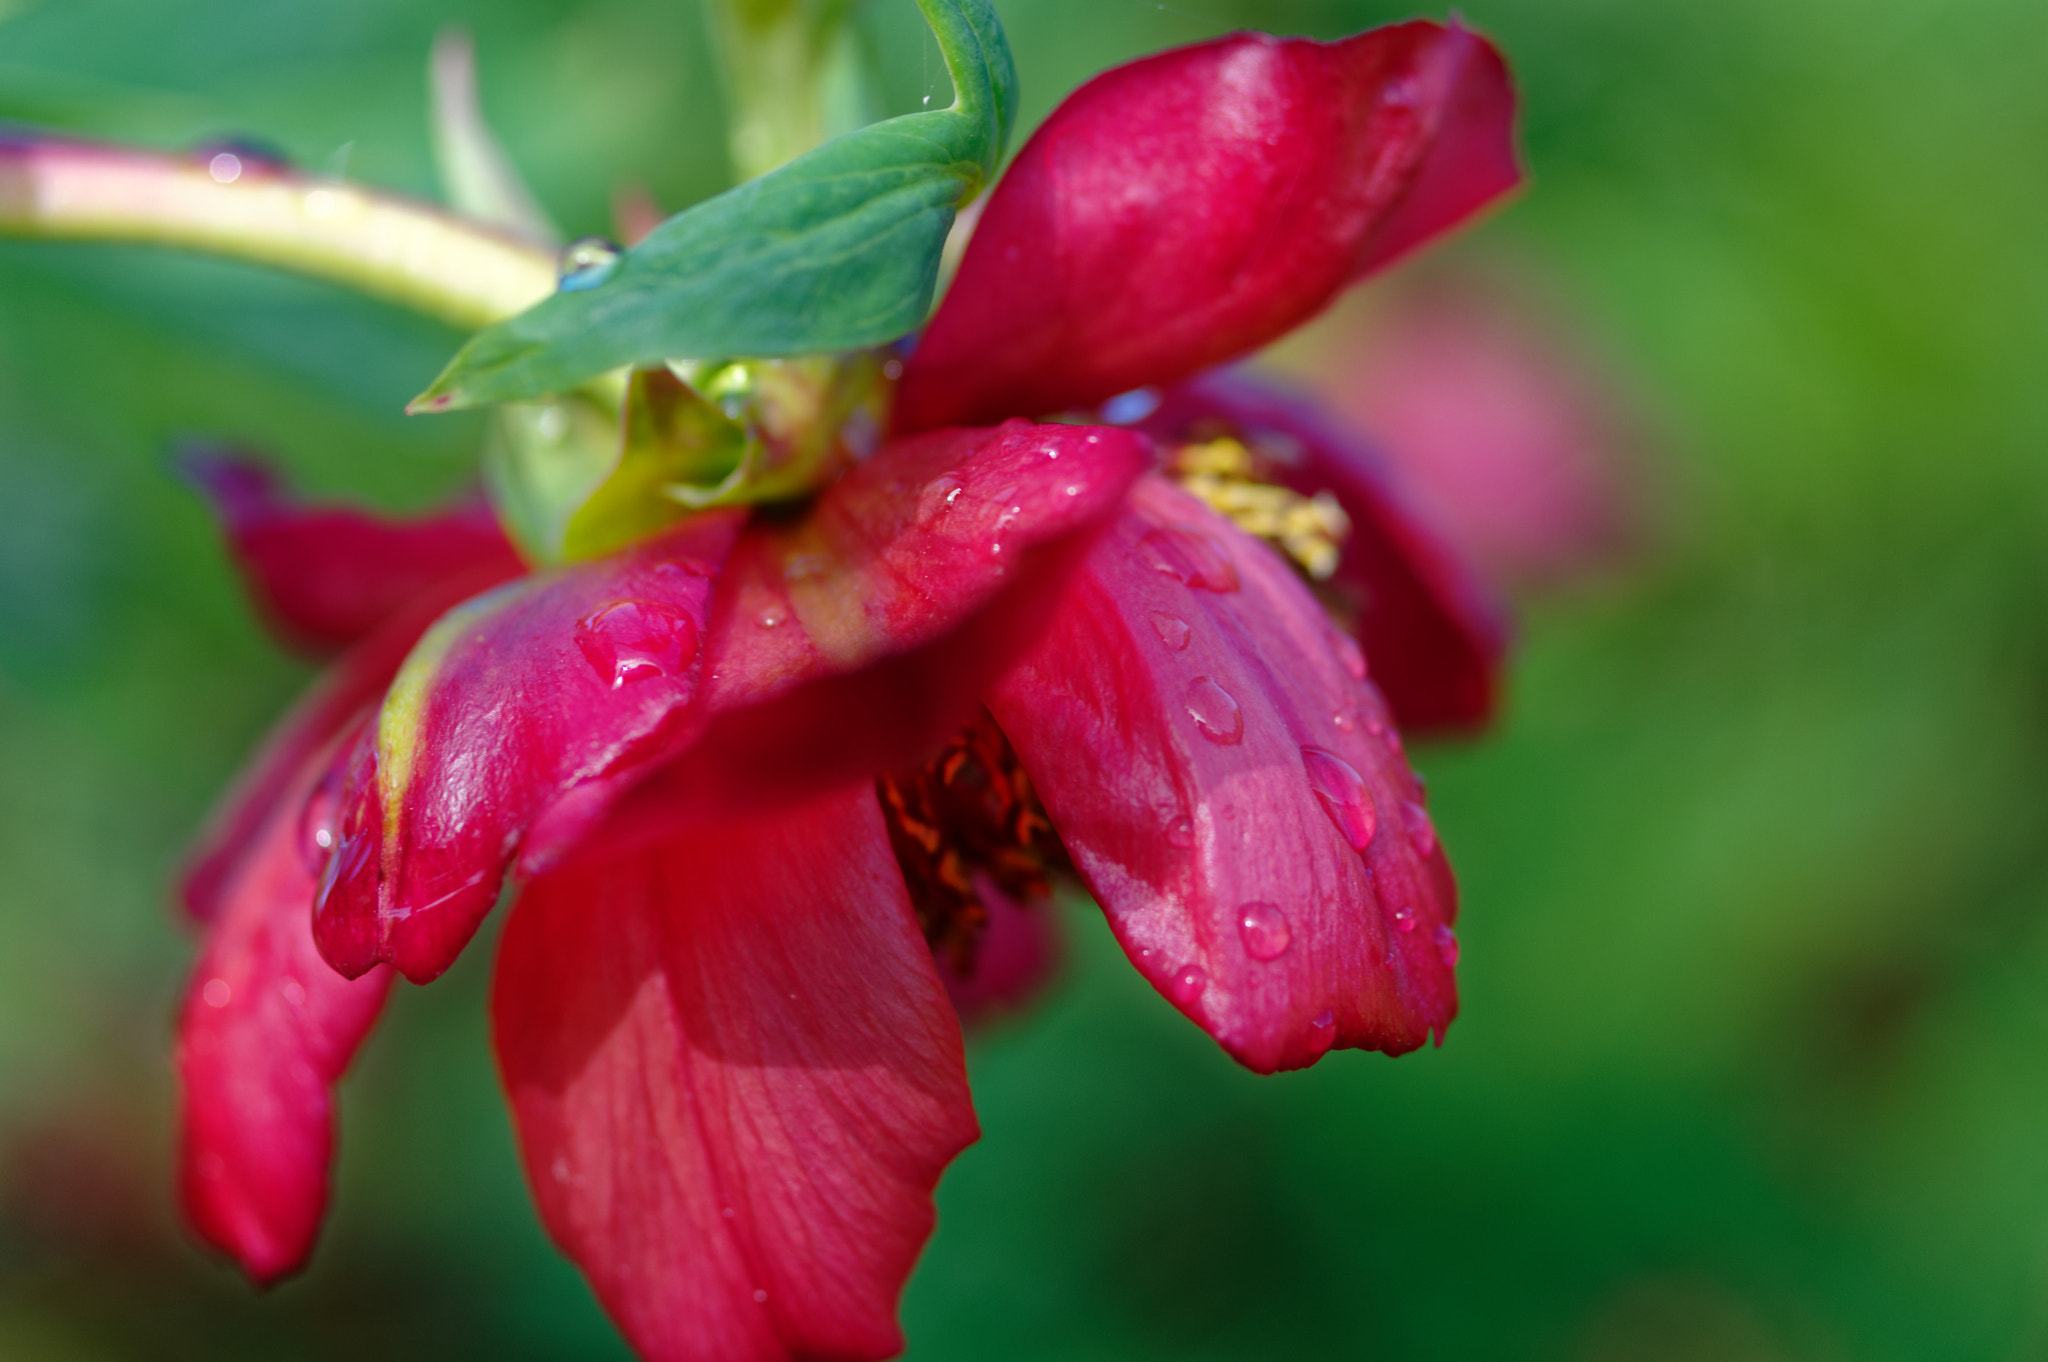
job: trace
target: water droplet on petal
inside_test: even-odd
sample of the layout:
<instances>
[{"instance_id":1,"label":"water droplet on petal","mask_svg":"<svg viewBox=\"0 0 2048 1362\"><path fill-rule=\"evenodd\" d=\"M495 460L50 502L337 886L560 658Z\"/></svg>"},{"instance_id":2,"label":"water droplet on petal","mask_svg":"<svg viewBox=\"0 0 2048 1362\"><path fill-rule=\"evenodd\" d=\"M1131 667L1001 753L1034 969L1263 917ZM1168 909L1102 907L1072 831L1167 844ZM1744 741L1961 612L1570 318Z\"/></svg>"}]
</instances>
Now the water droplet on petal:
<instances>
[{"instance_id":1,"label":"water droplet on petal","mask_svg":"<svg viewBox=\"0 0 2048 1362\"><path fill-rule=\"evenodd\" d=\"M1416 924L1416 914L1413 904L1404 900L1396 903L1393 908L1393 919L1396 926L1401 932L1412 932Z\"/></svg>"},{"instance_id":2,"label":"water droplet on petal","mask_svg":"<svg viewBox=\"0 0 2048 1362\"><path fill-rule=\"evenodd\" d=\"M1324 1009L1313 1018L1311 1024L1319 1031L1334 1029L1334 1012L1329 1009Z\"/></svg>"},{"instance_id":3,"label":"water droplet on petal","mask_svg":"<svg viewBox=\"0 0 2048 1362\"><path fill-rule=\"evenodd\" d=\"M1326 812L1354 849L1363 852L1375 838L1377 821L1376 810L1364 780L1357 770L1335 753L1316 747L1303 747L1302 754L1310 785Z\"/></svg>"},{"instance_id":4,"label":"water droplet on petal","mask_svg":"<svg viewBox=\"0 0 2048 1362\"><path fill-rule=\"evenodd\" d=\"M1186 691L1184 702L1198 729L1209 740L1220 745L1234 745L1242 741L1244 722L1241 708L1235 698L1207 676L1196 677Z\"/></svg>"},{"instance_id":5,"label":"water droplet on petal","mask_svg":"<svg viewBox=\"0 0 2048 1362\"><path fill-rule=\"evenodd\" d=\"M1291 943L1291 929L1284 911L1276 905L1265 902L1251 902L1240 909L1239 932L1246 950L1256 961L1272 961L1284 954Z\"/></svg>"},{"instance_id":6,"label":"water droplet on petal","mask_svg":"<svg viewBox=\"0 0 2048 1362\"><path fill-rule=\"evenodd\" d=\"M1453 968L1457 965L1460 954L1460 948L1455 932L1449 926L1440 924L1435 930L1434 934L1440 957L1447 968Z\"/></svg>"},{"instance_id":7,"label":"water droplet on petal","mask_svg":"<svg viewBox=\"0 0 2048 1362\"><path fill-rule=\"evenodd\" d=\"M340 804L344 773L338 765L330 768L310 793L300 815L299 844L302 862L308 871L318 878L336 845L340 834L341 810Z\"/></svg>"},{"instance_id":8,"label":"water droplet on petal","mask_svg":"<svg viewBox=\"0 0 2048 1362\"><path fill-rule=\"evenodd\" d=\"M609 603L579 621L575 636L579 650L600 679L613 689L646 680L683 674L698 652L698 627L681 609L660 602L627 600Z\"/></svg>"},{"instance_id":9,"label":"water droplet on petal","mask_svg":"<svg viewBox=\"0 0 2048 1362\"><path fill-rule=\"evenodd\" d=\"M241 158L233 152L223 151L213 156L208 165L209 174L217 183L230 184L239 179L242 173L243 165Z\"/></svg>"},{"instance_id":10,"label":"water droplet on petal","mask_svg":"<svg viewBox=\"0 0 2048 1362\"><path fill-rule=\"evenodd\" d=\"M233 993L231 985L225 979L216 977L208 980L202 989L202 998L206 1005L212 1008L219 1009L227 1007L232 1000Z\"/></svg>"},{"instance_id":11,"label":"water droplet on petal","mask_svg":"<svg viewBox=\"0 0 2048 1362\"><path fill-rule=\"evenodd\" d=\"M758 626L765 629L774 629L786 621L789 615L786 607L779 602L771 602L760 610L756 616Z\"/></svg>"},{"instance_id":12,"label":"water droplet on petal","mask_svg":"<svg viewBox=\"0 0 2048 1362\"><path fill-rule=\"evenodd\" d=\"M1438 845L1436 832L1429 814L1421 805L1411 801L1404 801L1402 807L1402 822L1404 828L1420 855L1428 857L1434 854Z\"/></svg>"},{"instance_id":13,"label":"water droplet on petal","mask_svg":"<svg viewBox=\"0 0 2048 1362\"><path fill-rule=\"evenodd\" d=\"M1164 834L1169 845L1182 849L1191 848L1195 843L1195 834L1192 820L1184 815L1171 819Z\"/></svg>"},{"instance_id":14,"label":"water droplet on petal","mask_svg":"<svg viewBox=\"0 0 2048 1362\"><path fill-rule=\"evenodd\" d=\"M280 990L286 1001L295 1008L304 1006L308 996L304 987L298 980L288 977L283 982Z\"/></svg>"},{"instance_id":15,"label":"water droplet on petal","mask_svg":"<svg viewBox=\"0 0 2048 1362\"><path fill-rule=\"evenodd\" d=\"M1336 711L1333 716L1333 724L1339 732L1346 733L1352 732L1356 728L1357 722L1355 714L1348 709Z\"/></svg>"},{"instance_id":16,"label":"water droplet on petal","mask_svg":"<svg viewBox=\"0 0 2048 1362\"><path fill-rule=\"evenodd\" d=\"M558 289L562 292L582 291L596 287L607 279L623 254L622 247L605 237L593 236L572 241L562 252L558 262Z\"/></svg>"},{"instance_id":17,"label":"water droplet on petal","mask_svg":"<svg viewBox=\"0 0 2048 1362\"><path fill-rule=\"evenodd\" d=\"M1177 971L1169 980L1168 991L1170 998L1175 1002L1182 1005L1192 1004L1206 988L1208 977L1206 973L1199 965L1189 964Z\"/></svg>"},{"instance_id":18,"label":"water droplet on petal","mask_svg":"<svg viewBox=\"0 0 2048 1362\"><path fill-rule=\"evenodd\" d=\"M1329 636L1333 650L1348 674L1355 680L1364 680L1368 674L1367 660L1361 647L1351 635L1342 631L1333 629Z\"/></svg>"},{"instance_id":19,"label":"water droplet on petal","mask_svg":"<svg viewBox=\"0 0 2048 1362\"><path fill-rule=\"evenodd\" d=\"M1151 622L1161 641L1172 651L1182 651L1188 646L1192 633L1190 626L1180 617L1158 611L1151 616Z\"/></svg>"},{"instance_id":20,"label":"water droplet on petal","mask_svg":"<svg viewBox=\"0 0 2048 1362\"><path fill-rule=\"evenodd\" d=\"M754 1301L758 1304L765 1304L768 1298L767 1290L758 1288L752 1293ZM929 101L929 97L927 97L927 104Z\"/></svg>"},{"instance_id":21,"label":"water droplet on petal","mask_svg":"<svg viewBox=\"0 0 2048 1362\"><path fill-rule=\"evenodd\" d=\"M558 1155L552 1161L550 1171L553 1178L557 1183L567 1184L571 1178L571 1167L566 1157Z\"/></svg>"},{"instance_id":22,"label":"water droplet on petal","mask_svg":"<svg viewBox=\"0 0 2048 1362\"><path fill-rule=\"evenodd\" d=\"M1335 1018L1332 1010L1325 1009L1311 1018L1311 1031L1308 1038L1311 1051L1318 1056L1328 1051L1335 1042Z\"/></svg>"},{"instance_id":23,"label":"water droplet on petal","mask_svg":"<svg viewBox=\"0 0 2048 1362\"><path fill-rule=\"evenodd\" d=\"M1144 561L1156 571L1171 576L1189 587L1226 594L1240 590L1240 581L1234 565L1224 548L1204 532L1190 527L1174 526L1150 530L1140 541L1139 550Z\"/></svg>"}]
</instances>

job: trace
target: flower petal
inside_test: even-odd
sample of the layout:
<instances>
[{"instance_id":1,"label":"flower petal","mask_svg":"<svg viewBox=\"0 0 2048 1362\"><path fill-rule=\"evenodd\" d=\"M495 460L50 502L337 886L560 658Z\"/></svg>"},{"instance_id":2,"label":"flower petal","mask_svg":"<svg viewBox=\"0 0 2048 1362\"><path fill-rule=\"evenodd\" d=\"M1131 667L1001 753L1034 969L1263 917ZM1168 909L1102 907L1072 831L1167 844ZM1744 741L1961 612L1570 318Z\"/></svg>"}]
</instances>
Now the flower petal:
<instances>
[{"instance_id":1,"label":"flower petal","mask_svg":"<svg viewBox=\"0 0 2048 1362\"><path fill-rule=\"evenodd\" d=\"M314 930L324 956L350 976L388 960L415 982L434 978L453 962L499 894L504 872L536 825L579 828L677 732L695 721L701 708L701 642L708 620L712 583L743 521L740 512L709 512L621 554L537 574L475 599L444 616L415 646L385 698L373 745L346 756L345 815L320 893Z\"/></svg>"},{"instance_id":2,"label":"flower petal","mask_svg":"<svg viewBox=\"0 0 2048 1362\"><path fill-rule=\"evenodd\" d=\"M349 982L320 959L309 929L315 875L302 840L301 811L323 762L304 759L227 883L218 919L209 931L181 1008L176 1062L181 1088L180 1189L186 1215L202 1238L232 1256L253 1279L267 1284L303 1265L326 1207L333 1134L332 1089L380 1012L390 981L386 970Z\"/></svg>"},{"instance_id":3,"label":"flower petal","mask_svg":"<svg viewBox=\"0 0 2048 1362\"><path fill-rule=\"evenodd\" d=\"M1466 29L1417 21L1327 44L1242 33L1133 62L1099 76L1067 99L1024 147L989 202L949 293L908 364L898 399L897 427L912 430L1087 407L1125 390L1174 380L1261 346L1313 315L1359 276L1463 220L1518 183L1512 144L1513 93L1498 52Z\"/></svg>"},{"instance_id":4,"label":"flower petal","mask_svg":"<svg viewBox=\"0 0 2048 1362\"><path fill-rule=\"evenodd\" d=\"M1147 441L1127 430L1011 422L993 430L947 430L893 443L828 489L805 518L791 525L759 520L746 532L721 578L706 663L712 724L694 750L650 779L625 800L608 835L635 837L684 819L762 807L922 761L975 715L982 692L1034 638L1061 599L1064 584L1152 455Z\"/></svg>"},{"instance_id":5,"label":"flower petal","mask_svg":"<svg viewBox=\"0 0 2048 1362\"><path fill-rule=\"evenodd\" d=\"M413 598L451 577L500 581L520 574L525 568L487 507L480 500L431 516L404 519L383 517L346 506L301 505L288 498L263 464L225 451L187 452L183 464L219 516L255 604L283 641L305 652L322 656L357 641Z\"/></svg>"},{"instance_id":6,"label":"flower petal","mask_svg":"<svg viewBox=\"0 0 2048 1362\"><path fill-rule=\"evenodd\" d=\"M1029 1004L1043 992L1059 968L1064 945L1050 899L1022 900L1011 896L987 873L975 874L974 889L988 916L969 971L959 970L946 951L935 951L934 958L941 980L963 1024L972 1026Z\"/></svg>"},{"instance_id":7,"label":"flower petal","mask_svg":"<svg viewBox=\"0 0 2048 1362\"><path fill-rule=\"evenodd\" d=\"M204 921L213 918L236 868L307 760L384 691L413 645L437 618L461 601L498 583L501 566L487 563L464 573L438 580L398 606L339 659L277 723L215 807L188 854L179 882L179 898L192 918Z\"/></svg>"},{"instance_id":8,"label":"flower petal","mask_svg":"<svg viewBox=\"0 0 2048 1362\"><path fill-rule=\"evenodd\" d=\"M1011 740L1070 853L1135 964L1157 988L1245 1065L1263 1073L1310 1064L1335 1045L1405 1052L1448 1025L1456 1006L1449 932L1456 905L1454 884L1378 692L1352 668L1323 609L1275 554L1163 479L1148 476L1131 496L1130 508L1077 575L1054 627L992 693L988 706ZM1192 571L1189 565L1222 561L1230 570Z\"/></svg>"},{"instance_id":9,"label":"flower petal","mask_svg":"<svg viewBox=\"0 0 2048 1362\"><path fill-rule=\"evenodd\" d=\"M1403 495L1394 470L1366 441L1302 398L1235 372L1210 374L1170 391L1144 428L1168 443L1221 426L1238 431L1254 446L1273 453L1285 483L1307 496L1326 490L1338 499L1353 527L1329 586L1356 620L1356 632L1378 684L1403 728L1462 731L1488 722L1498 702L1499 672L1509 635L1506 610L1475 568L1432 528Z\"/></svg>"},{"instance_id":10,"label":"flower petal","mask_svg":"<svg viewBox=\"0 0 2048 1362\"><path fill-rule=\"evenodd\" d=\"M513 910L501 951L493 997L496 1043L531 1185L543 1219L637 1349L652 1362L760 1362L796 1358L882 1358L902 1349L894 1303L934 1220L929 1194L947 1163L977 1137L958 1030L909 905L871 788L864 787L751 821L696 829L619 857L585 859L532 881Z\"/></svg>"}]
</instances>

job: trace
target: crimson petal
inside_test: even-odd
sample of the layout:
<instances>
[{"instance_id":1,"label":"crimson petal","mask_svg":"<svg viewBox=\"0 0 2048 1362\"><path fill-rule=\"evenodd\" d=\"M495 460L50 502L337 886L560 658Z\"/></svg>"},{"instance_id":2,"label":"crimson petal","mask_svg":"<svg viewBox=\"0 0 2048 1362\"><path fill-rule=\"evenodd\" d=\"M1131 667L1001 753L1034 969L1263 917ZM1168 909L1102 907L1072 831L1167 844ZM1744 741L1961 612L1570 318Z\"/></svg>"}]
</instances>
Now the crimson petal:
<instances>
[{"instance_id":1,"label":"crimson petal","mask_svg":"<svg viewBox=\"0 0 2048 1362\"><path fill-rule=\"evenodd\" d=\"M204 921L214 917L235 869L307 760L384 691L406 656L425 630L450 607L502 581L502 565L487 563L429 585L397 607L370 633L351 647L276 724L236 780L221 797L188 855L179 882L179 898L192 918Z\"/></svg>"},{"instance_id":2,"label":"crimson petal","mask_svg":"<svg viewBox=\"0 0 2048 1362\"><path fill-rule=\"evenodd\" d=\"M1251 444L1284 455L1276 461L1281 479L1304 496L1327 490L1338 499L1353 526L1330 586L1356 618L1356 631L1377 682L1402 726L1419 730L1468 730L1490 720L1499 699L1499 674L1509 635L1506 609L1476 569L1409 504L1390 465L1362 438L1303 398L1235 372L1206 375L1170 391L1144 428L1171 443L1220 425L1242 432Z\"/></svg>"},{"instance_id":3,"label":"crimson petal","mask_svg":"<svg viewBox=\"0 0 2048 1362\"><path fill-rule=\"evenodd\" d=\"M1465 28L1415 21L1328 44L1245 33L1167 52L1108 71L1069 96L1024 147L992 196L948 294L907 365L895 414L904 431L1087 407L1124 390L1174 381L1272 341L1322 309L1347 283L1462 221L1519 182L1512 144L1513 91L1499 53Z\"/></svg>"},{"instance_id":4,"label":"crimson petal","mask_svg":"<svg viewBox=\"0 0 2048 1362\"><path fill-rule=\"evenodd\" d=\"M1159 990L1248 1067L1264 1072L1310 1065L1331 1047L1412 1050L1453 1017L1455 886L1382 701L1311 595L1272 552L1163 479L1148 476L1133 494L1129 509L1077 575L1056 624L992 694L988 706L1012 742L1068 849L1134 963ZM1231 572L1191 573L1188 564L1222 559Z\"/></svg>"},{"instance_id":5,"label":"crimson petal","mask_svg":"<svg viewBox=\"0 0 2048 1362\"><path fill-rule=\"evenodd\" d=\"M757 521L742 538L721 578L706 664L712 724L694 751L648 780L624 801L607 836L644 836L682 819L759 808L921 761L974 716L983 691L1042 630L1070 576L1151 456L1147 441L1127 430L1009 422L993 430L946 430L895 442L828 489L801 521Z\"/></svg>"},{"instance_id":6,"label":"crimson petal","mask_svg":"<svg viewBox=\"0 0 2048 1362\"><path fill-rule=\"evenodd\" d=\"M322 961L309 932L315 879L299 816L322 762L303 760L226 885L219 917L209 931L181 1010L176 1061L181 1088L180 1187L186 1216L201 1236L233 1257L253 1279L266 1284L299 1268L309 1253L327 1202L334 1120L332 1090L381 1010L390 983L387 970L349 982Z\"/></svg>"},{"instance_id":7,"label":"crimson petal","mask_svg":"<svg viewBox=\"0 0 2048 1362\"><path fill-rule=\"evenodd\" d=\"M493 997L496 1046L541 1217L638 1350L652 1362L762 1362L798 1358L883 1358L902 1349L894 1303L934 1220L929 1194L946 1163L977 1137L958 1030L912 912L869 786L752 821L694 829L619 857L587 858L533 880L515 907L502 945Z\"/></svg>"},{"instance_id":8,"label":"crimson petal","mask_svg":"<svg viewBox=\"0 0 2048 1362\"><path fill-rule=\"evenodd\" d=\"M714 578L739 529L742 512L706 513L627 552L529 577L471 601L443 617L412 651L385 699L374 741L347 755L340 836L320 891L313 927L322 952L335 967L350 976L388 960L417 983L438 976L457 956L499 894L505 870L535 827L582 828L613 792L699 714L701 651Z\"/></svg>"},{"instance_id":9,"label":"crimson petal","mask_svg":"<svg viewBox=\"0 0 2048 1362\"><path fill-rule=\"evenodd\" d=\"M361 639L402 606L451 577L501 581L524 572L524 566L487 506L478 500L425 518L387 518L346 506L303 505L286 496L269 470L255 460L214 449L186 453L183 467L214 506L257 607L285 643L314 655L331 653Z\"/></svg>"}]
</instances>

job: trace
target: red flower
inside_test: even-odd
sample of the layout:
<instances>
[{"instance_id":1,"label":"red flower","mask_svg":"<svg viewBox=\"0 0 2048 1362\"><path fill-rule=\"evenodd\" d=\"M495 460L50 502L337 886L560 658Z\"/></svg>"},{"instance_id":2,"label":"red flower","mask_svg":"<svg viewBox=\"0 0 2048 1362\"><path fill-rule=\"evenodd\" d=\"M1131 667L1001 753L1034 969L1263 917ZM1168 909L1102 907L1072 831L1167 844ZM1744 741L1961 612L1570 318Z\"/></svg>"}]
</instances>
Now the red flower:
<instances>
[{"instance_id":1,"label":"red flower","mask_svg":"<svg viewBox=\"0 0 2048 1362\"><path fill-rule=\"evenodd\" d=\"M1087 408L1127 389L1178 382L1284 332L1357 277L1462 219L1512 186L1511 97L1498 56L1465 30L1414 23L1330 45L1239 35L1110 71L1056 110L994 193L951 292L902 375L894 439L792 516L711 510L616 554L511 580L491 591L423 569L352 642L328 681L283 724L199 859L187 898L213 924L181 1020L185 1202L200 1231L265 1280L304 1260L324 1202L332 1084L379 1009L391 967L421 982L446 969L513 876L521 887L501 946L493 1002L496 1047L541 1216L636 1346L650 1358L879 1357L901 1347L894 1300L930 1228L935 1179L976 1133L956 1020L932 952L957 976L988 913L1001 922L1069 857L1143 973L1238 1059L1261 1072L1310 1064L1334 1046L1411 1050L1452 1018L1455 890L1392 725L1397 717L1469 723L1485 716L1498 638L1455 565L1406 522L1356 450L1201 383L1172 393L1152 437L1110 425L985 423ZM1361 652L1282 557L1150 466L1220 438L1288 472L1237 491L1270 501L1282 482L1334 495L1355 530L1331 581L1352 587L1368 648ZM216 471L231 533L270 607L309 636L340 641L297 613L336 522ZM435 522L382 528L394 583L415 544L453 542ZM476 541L462 571L503 578L502 545ZM250 526L303 526L255 549ZM1401 679L1390 706L1366 674Z\"/></svg>"}]
</instances>

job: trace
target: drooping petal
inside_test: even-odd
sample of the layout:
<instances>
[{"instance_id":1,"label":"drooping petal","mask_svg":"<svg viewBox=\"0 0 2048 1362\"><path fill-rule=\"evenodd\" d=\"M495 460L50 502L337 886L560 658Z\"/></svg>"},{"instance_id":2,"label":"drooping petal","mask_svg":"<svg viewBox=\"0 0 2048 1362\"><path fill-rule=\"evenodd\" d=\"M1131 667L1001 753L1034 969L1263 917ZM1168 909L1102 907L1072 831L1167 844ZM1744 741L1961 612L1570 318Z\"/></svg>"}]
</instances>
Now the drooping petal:
<instances>
[{"instance_id":1,"label":"drooping petal","mask_svg":"<svg viewBox=\"0 0 2048 1362\"><path fill-rule=\"evenodd\" d=\"M799 1358L881 1359L902 1349L894 1303L934 1220L929 1194L946 1164L977 1136L958 1033L893 860L870 786L751 821L692 830L618 857L586 859L533 880L512 911L492 997L496 1044L530 1182L544 1221L637 1349L652 1362L771 1362Z\"/></svg>"},{"instance_id":2,"label":"drooping petal","mask_svg":"<svg viewBox=\"0 0 2048 1362\"><path fill-rule=\"evenodd\" d=\"M949 292L906 368L895 420L902 431L1087 407L1124 390L1176 380L1274 340L1321 309L1349 282L1462 221L1519 182L1512 144L1513 93L1499 53L1465 28L1417 21L1327 44L1242 33L1136 61L1099 76L1067 99L1028 142L994 193Z\"/></svg>"},{"instance_id":3,"label":"drooping petal","mask_svg":"<svg viewBox=\"0 0 2048 1362\"><path fill-rule=\"evenodd\" d=\"M397 607L340 658L274 726L236 780L221 797L188 854L179 881L179 899L195 919L213 918L235 868L308 759L385 690L409 651L434 620L460 602L499 583L502 565L488 564L435 581Z\"/></svg>"},{"instance_id":4,"label":"drooping petal","mask_svg":"<svg viewBox=\"0 0 2048 1362\"><path fill-rule=\"evenodd\" d=\"M1144 427L1168 444L1227 428L1270 455L1284 482L1304 496L1326 491L1337 497L1353 527L1328 586L1356 621L1355 630L1377 684L1404 729L1464 731L1490 720L1499 697L1499 674L1509 635L1506 610L1475 568L1432 527L1401 489L1396 471L1366 440L1300 397L1236 371L1207 375L1171 390Z\"/></svg>"},{"instance_id":5,"label":"drooping petal","mask_svg":"<svg viewBox=\"0 0 2048 1362\"><path fill-rule=\"evenodd\" d=\"M183 458L188 473L213 504L257 608L283 641L306 652L324 656L359 640L405 604L454 576L487 584L519 575L525 568L486 505L479 500L437 514L412 518L381 517L352 507L302 504L286 496L269 470L255 460L221 451L193 451Z\"/></svg>"},{"instance_id":6,"label":"drooping petal","mask_svg":"<svg viewBox=\"0 0 2048 1362\"><path fill-rule=\"evenodd\" d=\"M702 644L715 576L741 526L740 512L701 515L624 553L537 574L477 598L444 616L412 650L386 696L373 743L343 758L348 769L339 839L321 888L314 932L328 961L350 976L388 960L416 982L434 978L452 962L498 896L505 871L537 824L580 828L618 787L698 715Z\"/></svg>"},{"instance_id":7,"label":"drooping petal","mask_svg":"<svg viewBox=\"0 0 2048 1362\"><path fill-rule=\"evenodd\" d=\"M373 1024L388 992L388 970L345 981L320 958L309 931L316 878L302 817L313 781L325 763L303 759L225 887L219 917L209 930L180 1012L176 1063L181 1087L180 1189L186 1215L200 1236L235 1259L259 1284L272 1282L304 1264L326 1207L334 1132L332 1089Z\"/></svg>"},{"instance_id":8,"label":"drooping petal","mask_svg":"<svg viewBox=\"0 0 2048 1362\"><path fill-rule=\"evenodd\" d=\"M1457 1005L1451 968L1456 889L1381 699L1308 590L1269 550L1163 479L1149 476L1075 580L1052 629L992 693L988 706L1016 748L1068 850L1134 963L1161 992L1244 1064L1262 1073L1310 1064L1335 1045L1405 1052L1448 1025Z\"/></svg>"},{"instance_id":9,"label":"drooping petal","mask_svg":"<svg viewBox=\"0 0 2048 1362\"><path fill-rule=\"evenodd\" d=\"M921 761L974 717L984 688L1030 643L1059 602L1065 581L1151 457L1146 441L1126 430L1011 422L993 430L947 430L893 443L827 490L807 516L791 525L757 520L736 547L721 579L706 663L712 724L695 749L648 780L625 800L607 834L627 837L686 818L762 806Z\"/></svg>"}]
</instances>

